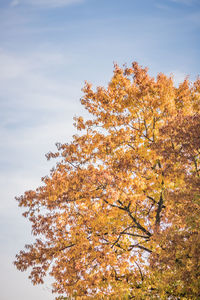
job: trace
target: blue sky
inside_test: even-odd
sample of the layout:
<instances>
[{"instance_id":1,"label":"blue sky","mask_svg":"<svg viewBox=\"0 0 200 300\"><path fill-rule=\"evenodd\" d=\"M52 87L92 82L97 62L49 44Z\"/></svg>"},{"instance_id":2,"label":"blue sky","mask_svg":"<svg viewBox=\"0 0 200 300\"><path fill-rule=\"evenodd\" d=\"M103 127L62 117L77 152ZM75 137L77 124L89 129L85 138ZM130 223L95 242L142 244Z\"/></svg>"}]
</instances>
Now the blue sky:
<instances>
[{"instance_id":1,"label":"blue sky","mask_svg":"<svg viewBox=\"0 0 200 300\"><path fill-rule=\"evenodd\" d=\"M169 74L173 73L176 84L182 81L187 74L193 81L200 72L200 62L199 58L200 48L200 0L42 0L0 0L0 136L1 140L0 151L0 257L1 270L0 279L1 300L21 299L38 300L53 299L48 282L42 287L32 287L25 274L16 271L12 262L17 251L23 248L24 244L31 241L30 226L21 216L21 212L14 200L14 196L22 194L25 190L37 187L40 183L40 178L48 173L53 163L46 161L44 155L51 150L55 150L55 142L65 142L70 140L75 131L72 125L74 115L86 115L79 101L82 94L81 90L85 79L95 85L106 85L111 77L113 68L113 61L121 65L135 61L144 66L148 66L152 75L162 72Z\"/></svg>"}]
</instances>

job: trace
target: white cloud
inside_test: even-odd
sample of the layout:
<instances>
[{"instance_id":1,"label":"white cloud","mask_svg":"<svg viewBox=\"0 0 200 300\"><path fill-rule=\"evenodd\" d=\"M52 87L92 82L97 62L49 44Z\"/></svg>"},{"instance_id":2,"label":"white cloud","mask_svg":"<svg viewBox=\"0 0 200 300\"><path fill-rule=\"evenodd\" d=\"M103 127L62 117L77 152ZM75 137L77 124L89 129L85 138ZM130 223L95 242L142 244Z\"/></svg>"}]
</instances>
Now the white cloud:
<instances>
[{"instance_id":1,"label":"white cloud","mask_svg":"<svg viewBox=\"0 0 200 300\"><path fill-rule=\"evenodd\" d=\"M51 8L62 7L66 6L81 3L85 1L83 0L13 0L10 5L12 6L25 5L29 5L38 7Z\"/></svg>"},{"instance_id":2,"label":"white cloud","mask_svg":"<svg viewBox=\"0 0 200 300\"><path fill-rule=\"evenodd\" d=\"M29 153L29 160L32 155L41 155L43 159L45 153L54 147L54 143L58 141L65 141L70 137L73 130L72 126L74 113L80 114L81 108L79 101L81 94L81 87L79 83L70 79L70 73L66 72L62 79L55 72L59 73L68 68L70 60L59 52L51 52L45 51L40 53L35 52L26 56L0 51L0 67L1 71L0 76L1 85L0 96L0 138L2 142L0 149L0 164L10 163L14 170L16 156L18 156L17 162L23 162L24 153Z\"/></svg>"}]
</instances>

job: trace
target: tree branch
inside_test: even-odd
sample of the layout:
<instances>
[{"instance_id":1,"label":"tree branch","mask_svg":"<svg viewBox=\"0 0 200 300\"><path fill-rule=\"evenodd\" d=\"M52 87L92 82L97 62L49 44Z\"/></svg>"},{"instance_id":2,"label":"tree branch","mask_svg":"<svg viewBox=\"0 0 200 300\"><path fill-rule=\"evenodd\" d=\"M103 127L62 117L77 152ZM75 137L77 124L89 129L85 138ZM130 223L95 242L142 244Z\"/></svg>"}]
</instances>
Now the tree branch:
<instances>
[{"instance_id":1,"label":"tree branch","mask_svg":"<svg viewBox=\"0 0 200 300\"><path fill-rule=\"evenodd\" d=\"M162 208L163 208L163 195L161 191L160 199L158 203L158 207L156 213L156 220L155 224L157 228L158 227L160 226L160 222L161 216L160 216Z\"/></svg>"}]
</instances>

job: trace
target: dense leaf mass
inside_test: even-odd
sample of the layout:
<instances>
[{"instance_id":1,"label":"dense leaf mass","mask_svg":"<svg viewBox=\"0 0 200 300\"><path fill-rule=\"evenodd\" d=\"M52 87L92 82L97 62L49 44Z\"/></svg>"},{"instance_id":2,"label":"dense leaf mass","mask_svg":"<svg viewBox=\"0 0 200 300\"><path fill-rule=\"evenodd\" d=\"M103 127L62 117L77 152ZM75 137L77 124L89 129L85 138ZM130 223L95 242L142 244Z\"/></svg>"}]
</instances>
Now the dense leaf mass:
<instances>
[{"instance_id":1,"label":"dense leaf mass","mask_svg":"<svg viewBox=\"0 0 200 300\"><path fill-rule=\"evenodd\" d=\"M200 235L200 113L200 79L191 84L187 78L176 88L172 78L159 73L156 79L149 76L147 71L134 62L131 68L115 66L113 76L106 89L100 86L94 91L88 82L83 89L84 95L80 101L91 115L91 119L85 120L81 117L75 117L75 127L82 133L74 136L71 143L57 144L58 151L47 155L48 159L56 157L59 161L48 177L42 178L43 185L34 191L28 191L22 196L17 198L20 206L26 208L24 215L32 224L32 231L36 239L35 244L27 245L16 257L15 264L20 271L31 269L30 278L34 284L42 283L46 273L54 277L53 292L61 294L61 299L72 297L83 299L200 299L200 267L199 263Z\"/></svg>"}]
</instances>

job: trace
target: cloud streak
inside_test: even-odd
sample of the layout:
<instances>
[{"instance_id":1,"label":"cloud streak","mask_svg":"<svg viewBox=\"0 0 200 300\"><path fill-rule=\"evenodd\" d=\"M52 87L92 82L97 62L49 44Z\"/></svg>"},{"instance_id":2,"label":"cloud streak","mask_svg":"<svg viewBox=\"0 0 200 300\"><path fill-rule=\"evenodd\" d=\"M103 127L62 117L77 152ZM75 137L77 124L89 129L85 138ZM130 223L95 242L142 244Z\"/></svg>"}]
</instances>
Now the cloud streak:
<instances>
[{"instance_id":1,"label":"cloud streak","mask_svg":"<svg viewBox=\"0 0 200 300\"><path fill-rule=\"evenodd\" d=\"M9 4L14 7L16 6L23 5L33 6L35 7L46 8L51 8L62 7L77 4L84 2L84 0L14 0Z\"/></svg>"}]
</instances>

